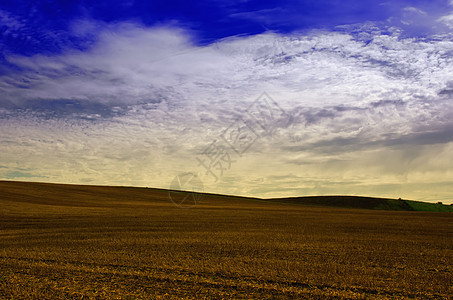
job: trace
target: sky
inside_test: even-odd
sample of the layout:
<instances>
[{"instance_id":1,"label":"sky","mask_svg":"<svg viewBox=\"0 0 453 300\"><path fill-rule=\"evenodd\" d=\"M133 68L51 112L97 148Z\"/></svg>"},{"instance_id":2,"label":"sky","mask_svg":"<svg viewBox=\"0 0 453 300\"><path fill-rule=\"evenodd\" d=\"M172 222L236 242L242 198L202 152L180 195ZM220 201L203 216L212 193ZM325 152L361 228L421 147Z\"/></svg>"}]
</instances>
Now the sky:
<instances>
[{"instance_id":1,"label":"sky","mask_svg":"<svg viewBox=\"0 0 453 300\"><path fill-rule=\"evenodd\" d=\"M0 180L9 180L192 189L215 193L263 197L280 197L314 195L360 195L453 203L453 1L290 0L284 1L213 0L189 1L37 1L5 0L0 3Z\"/></svg>"}]
</instances>

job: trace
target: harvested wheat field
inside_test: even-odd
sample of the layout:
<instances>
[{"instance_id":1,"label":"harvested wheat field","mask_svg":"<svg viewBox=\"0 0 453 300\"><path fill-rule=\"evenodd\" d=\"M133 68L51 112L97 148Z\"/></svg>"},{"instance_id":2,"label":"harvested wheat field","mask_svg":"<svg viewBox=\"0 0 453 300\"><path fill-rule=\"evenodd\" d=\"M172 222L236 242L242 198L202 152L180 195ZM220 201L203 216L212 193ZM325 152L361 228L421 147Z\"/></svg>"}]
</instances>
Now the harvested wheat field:
<instances>
[{"instance_id":1,"label":"harvested wheat field","mask_svg":"<svg viewBox=\"0 0 453 300\"><path fill-rule=\"evenodd\" d=\"M206 194L198 205L190 209L177 208L168 198L168 191L155 189L64 185L12 182L1 181L0 189L0 299L361 299L450 299L453 294L453 214L444 212L392 211L321 206Z\"/></svg>"}]
</instances>

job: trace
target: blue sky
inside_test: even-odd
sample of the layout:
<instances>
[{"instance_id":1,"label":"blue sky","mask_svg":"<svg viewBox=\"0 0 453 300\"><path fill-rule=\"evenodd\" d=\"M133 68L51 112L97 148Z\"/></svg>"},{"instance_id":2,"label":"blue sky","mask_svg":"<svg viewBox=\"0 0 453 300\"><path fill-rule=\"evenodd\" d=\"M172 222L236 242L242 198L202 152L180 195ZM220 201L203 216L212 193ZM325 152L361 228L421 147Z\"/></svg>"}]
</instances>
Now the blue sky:
<instances>
[{"instance_id":1,"label":"blue sky","mask_svg":"<svg viewBox=\"0 0 453 300\"><path fill-rule=\"evenodd\" d=\"M430 1L358 1L354 0L338 1L209 1L130 1L4 1L0 4L2 24L1 35L3 51L31 55L39 53L57 53L69 48L85 49L95 41L95 36L89 35L82 37L71 30L73 22L82 19L91 19L108 23L133 21L149 27L165 24L181 27L192 31L198 44L211 43L218 39L236 35L251 35L271 31L282 33L313 29L327 29L331 30L340 25L370 22L380 22L384 24L404 27L407 34L415 36L426 36L442 24L427 23L428 19L434 20L442 16L449 7L449 2L444 0Z\"/></svg>"},{"instance_id":2,"label":"blue sky","mask_svg":"<svg viewBox=\"0 0 453 300\"><path fill-rule=\"evenodd\" d=\"M1 1L0 13L0 179L168 187L179 172L199 173L208 192L270 197L329 194L353 194L451 202L453 195L449 188L453 182L453 107L451 98L453 94L453 1L232 1L115 1ZM225 168L214 177L200 162L212 145L222 142L230 151L228 139L235 130L255 134L243 138L254 143L243 153L231 152L231 161L223 161ZM262 109L268 103L282 113L268 131L264 130L249 111L260 103ZM236 129L238 120L246 121Z\"/></svg>"}]
</instances>

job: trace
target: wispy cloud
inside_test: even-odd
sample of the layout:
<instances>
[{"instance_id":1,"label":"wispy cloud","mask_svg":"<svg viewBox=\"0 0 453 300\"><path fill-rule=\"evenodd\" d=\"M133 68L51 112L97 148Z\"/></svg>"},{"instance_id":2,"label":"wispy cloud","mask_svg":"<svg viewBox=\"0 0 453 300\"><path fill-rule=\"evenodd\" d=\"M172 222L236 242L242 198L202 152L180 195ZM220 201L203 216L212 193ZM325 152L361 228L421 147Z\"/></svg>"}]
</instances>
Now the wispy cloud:
<instances>
[{"instance_id":1,"label":"wispy cloud","mask_svg":"<svg viewBox=\"0 0 453 300\"><path fill-rule=\"evenodd\" d=\"M5 27L6 27L6 29L3 33L7 35L19 30L25 27L25 25L17 18L13 16L8 12L3 10L0 10L0 24Z\"/></svg>"}]
</instances>

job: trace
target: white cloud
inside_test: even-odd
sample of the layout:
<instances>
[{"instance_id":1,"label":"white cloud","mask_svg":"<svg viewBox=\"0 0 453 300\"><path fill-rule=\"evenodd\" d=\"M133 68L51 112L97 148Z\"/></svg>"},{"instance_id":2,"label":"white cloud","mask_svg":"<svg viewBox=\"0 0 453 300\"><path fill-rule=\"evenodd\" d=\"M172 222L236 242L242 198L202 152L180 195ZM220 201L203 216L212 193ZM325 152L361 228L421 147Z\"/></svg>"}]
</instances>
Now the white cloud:
<instances>
[{"instance_id":1,"label":"white cloud","mask_svg":"<svg viewBox=\"0 0 453 300\"><path fill-rule=\"evenodd\" d=\"M422 15L426 15L427 13L424 11L418 8L414 7L405 7L403 10L406 12L414 13Z\"/></svg>"},{"instance_id":2,"label":"white cloud","mask_svg":"<svg viewBox=\"0 0 453 300\"><path fill-rule=\"evenodd\" d=\"M299 96L304 95L304 105L318 106L321 100L323 105L343 103L366 103L379 100L383 97L411 98L414 93L420 96L432 96L443 87L447 70L442 64L448 64L450 59L441 54L447 52L451 42L426 42L409 40L401 40L397 37L378 35L367 46L362 42L353 40L349 35L337 33L321 33L299 37L286 37L270 33L254 37L226 39L213 45L198 47L192 44L189 36L180 30L169 28L148 29L131 24L121 24L100 32L97 44L89 52L73 52L57 57L36 56L32 57L7 57L9 61L31 71L13 76L2 87L4 98L14 102L24 101L28 99L77 99L116 104L133 104L145 102L156 97L167 98L171 107L180 107L183 102L198 105L209 105L222 99L225 110L236 106L230 99L250 100L263 90L284 94L288 103L301 100ZM25 85L28 89L18 89L17 84ZM23 83L24 74L28 83Z\"/></svg>"},{"instance_id":3,"label":"white cloud","mask_svg":"<svg viewBox=\"0 0 453 300\"><path fill-rule=\"evenodd\" d=\"M438 21L443 23L451 29L453 29L453 14L449 15L442 16L442 17L438 19Z\"/></svg>"}]
</instances>

